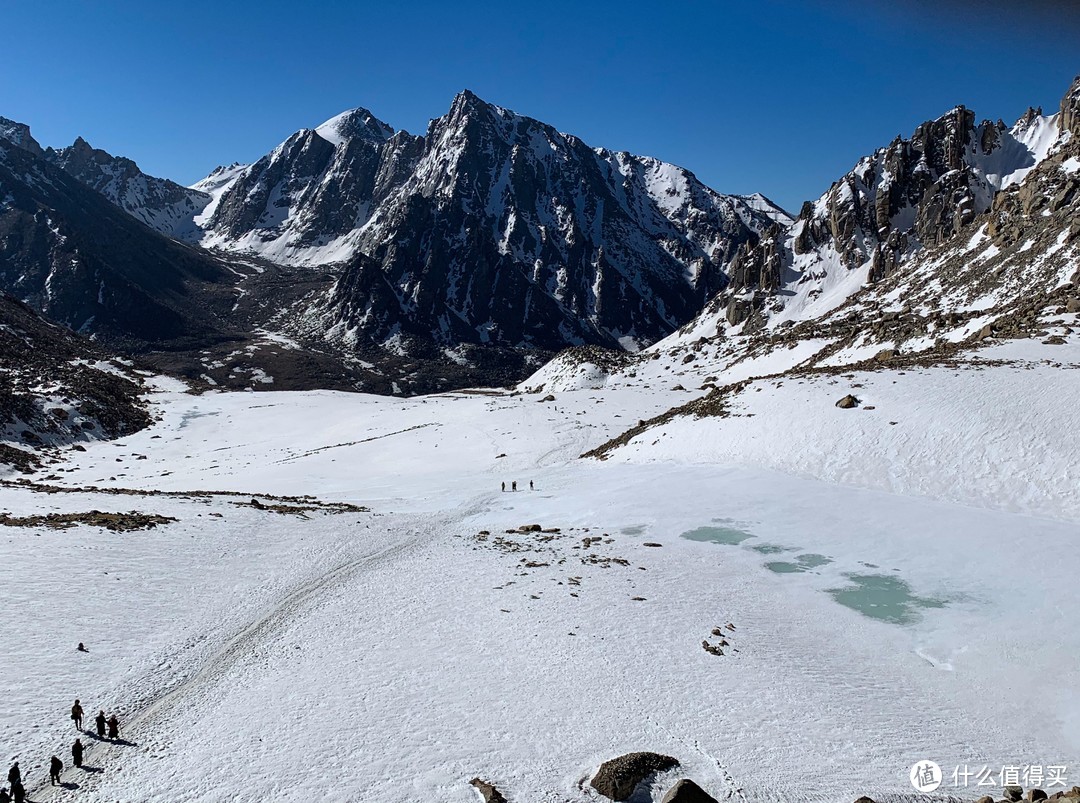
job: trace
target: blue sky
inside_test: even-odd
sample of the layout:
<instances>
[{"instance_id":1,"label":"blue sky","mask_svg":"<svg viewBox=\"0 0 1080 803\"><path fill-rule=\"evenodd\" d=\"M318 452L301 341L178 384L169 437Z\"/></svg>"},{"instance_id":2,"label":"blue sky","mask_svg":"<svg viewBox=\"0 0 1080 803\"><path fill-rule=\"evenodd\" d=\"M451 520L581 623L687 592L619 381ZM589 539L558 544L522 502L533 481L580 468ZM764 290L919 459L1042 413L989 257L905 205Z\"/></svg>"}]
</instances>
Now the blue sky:
<instances>
[{"instance_id":1,"label":"blue sky","mask_svg":"<svg viewBox=\"0 0 1080 803\"><path fill-rule=\"evenodd\" d=\"M1029 105L1055 107L1080 66L1080 3L931 0L795 1L791 0L640 2L387 2L109 2L8 0L3 9L0 37L4 77L0 84L0 114L29 123L43 145L67 145L79 134L96 146L133 158L148 172L191 184L220 163L253 161L298 128L311 127L347 108L362 106L395 127L422 134L429 119L444 114L456 92L468 87L484 99L556 125L594 145L650 155L685 166L714 188L727 192L763 192L794 211L853 165L857 158L961 102L981 116L1013 122Z\"/></svg>"}]
</instances>

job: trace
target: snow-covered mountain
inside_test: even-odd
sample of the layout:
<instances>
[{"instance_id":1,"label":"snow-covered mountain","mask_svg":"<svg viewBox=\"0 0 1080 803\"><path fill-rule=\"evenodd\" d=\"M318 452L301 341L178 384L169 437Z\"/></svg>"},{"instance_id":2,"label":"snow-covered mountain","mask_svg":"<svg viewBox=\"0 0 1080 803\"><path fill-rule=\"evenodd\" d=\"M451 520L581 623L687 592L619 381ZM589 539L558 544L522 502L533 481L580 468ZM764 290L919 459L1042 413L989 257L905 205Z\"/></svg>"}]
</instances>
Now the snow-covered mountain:
<instances>
[{"instance_id":1,"label":"snow-covered mountain","mask_svg":"<svg viewBox=\"0 0 1080 803\"><path fill-rule=\"evenodd\" d=\"M1062 140L1061 114L1046 116L1032 108L1009 129L1002 121L977 123L973 112L960 105L938 119L919 125L909 139L899 138L862 160L816 201L805 203L794 225L775 228L758 243L748 243L734 261L727 293L712 301L709 317L723 306L723 327L747 332L792 321L806 320L836 307L866 284L881 280L924 250L945 243L991 207L997 193L1021 182Z\"/></svg>"},{"instance_id":2,"label":"snow-covered mountain","mask_svg":"<svg viewBox=\"0 0 1080 803\"><path fill-rule=\"evenodd\" d=\"M228 326L218 317L230 308L232 276L216 257L153 231L61 167L29 137L28 129L21 145L0 138L0 288L75 331L112 338L117 344L128 345L214 339Z\"/></svg>"},{"instance_id":3,"label":"snow-covered mountain","mask_svg":"<svg viewBox=\"0 0 1080 803\"><path fill-rule=\"evenodd\" d=\"M207 194L194 189L184 187L169 180L153 177L141 171L135 162L126 158L113 156L103 150L95 149L79 136L71 146L57 150L50 148L45 150L44 157L98 192L136 218L162 234L174 237L185 236L192 228L192 220L211 200Z\"/></svg>"},{"instance_id":4,"label":"snow-covered mountain","mask_svg":"<svg viewBox=\"0 0 1080 803\"><path fill-rule=\"evenodd\" d=\"M697 318L638 357L583 351L565 354L522 385L540 391L657 380L715 392L721 397L742 392L752 377L834 373L859 368L935 365L1002 339L1036 339L1054 346L1070 336L1080 309L1080 77L1053 116L1031 110L1011 129L990 122L975 126L972 114L961 107L864 160L814 204L807 204L793 226L775 228L755 245L743 247L732 264L730 286L710 300Z\"/></svg>"},{"instance_id":5,"label":"snow-covered mountain","mask_svg":"<svg viewBox=\"0 0 1080 803\"><path fill-rule=\"evenodd\" d=\"M724 196L704 186L688 171L653 159L596 149L543 123L487 103L468 91L458 94L448 114L433 121L423 138L395 131L361 108L344 113L316 128L299 131L258 162L219 183L213 213L203 219L205 246L250 253L282 263L305 265L345 262L346 270L321 312L333 336L346 343L362 339L380 342L401 334L448 346L466 343L551 349L588 342L633 348L653 342L689 319L726 281L725 268L741 244L753 241L770 225L790 222L787 214L761 196ZM207 190L214 176L197 186Z\"/></svg>"}]
</instances>

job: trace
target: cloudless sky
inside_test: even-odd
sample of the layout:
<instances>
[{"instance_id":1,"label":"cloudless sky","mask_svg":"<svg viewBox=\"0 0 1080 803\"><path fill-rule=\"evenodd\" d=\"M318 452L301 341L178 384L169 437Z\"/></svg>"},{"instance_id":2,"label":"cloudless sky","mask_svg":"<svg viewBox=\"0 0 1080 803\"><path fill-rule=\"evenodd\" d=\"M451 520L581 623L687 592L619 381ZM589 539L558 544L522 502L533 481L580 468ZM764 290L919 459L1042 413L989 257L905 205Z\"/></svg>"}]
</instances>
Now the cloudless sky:
<instances>
[{"instance_id":1,"label":"cloudless sky","mask_svg":"<svg viewBox=\"0 0 1080 803\"><path fill-rule=\"evenodd\" d=\"M1080 3L952 0L749 0L482 2L335 2L233 1L5 0L0 7L0 114L29 124L42 145L64 146L80 135L97 147L135 159L145 171L190 185L221 163L254 161L299 128L312 127L346 108L363 106L394 127L423 134L429 119L445 114L455 93L467 87L483 98L577 135L591 145L654 156L690 168L706 183L723 192L762 192L792 210L823 191L863 155L962 102L982 117L1014 121L1030 104L1055 109L1080 67Z\"/></svg>"}]
</instances>

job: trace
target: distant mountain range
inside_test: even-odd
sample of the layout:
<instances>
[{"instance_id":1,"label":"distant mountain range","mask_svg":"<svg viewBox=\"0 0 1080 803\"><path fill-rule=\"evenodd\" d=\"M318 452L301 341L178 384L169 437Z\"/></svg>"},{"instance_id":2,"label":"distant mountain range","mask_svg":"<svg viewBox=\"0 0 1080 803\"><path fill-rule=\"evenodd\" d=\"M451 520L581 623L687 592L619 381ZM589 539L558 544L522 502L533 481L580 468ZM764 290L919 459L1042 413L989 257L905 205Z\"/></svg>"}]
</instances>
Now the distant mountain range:
<instances>
[{"instance_id":1,"label":"distant mountain range","mask_svg":"<svg viewBox=\"0 0 1080 803\"><path fill-rule=\"evenodd\" d=\"M1080 138L1080 80L1052 116L1033 109L1013 125L983 121L961 106L866 157L794 218L763 197L718 194L681 168L654 159L592 147L572 136L463 92L422 136L395 130L364 109L349 110L312 129L300 130L253 164L221 167L189 189L145 174L131 161L93 148L81 139L65 149L43 148L22 123L0 118L0 288L58 322L165 370L221 387L358 389L412 394L473 384L512 384L570 345L635 351L665 338L753 335L821 318L872 286L920 269L927 287L985 284L991 264L1044 285L1062 277L1049 268L1072 251L1080 177L1070 160ZM980 235L999 249L977 269L955 254ZM949 276L934 274L928 255L948 252ZM1049 229L1065 221L1065 243L1045 242ZM1043 193L1051 193L1048 207L1032 207Z\"/></svg>"}]
</instances>

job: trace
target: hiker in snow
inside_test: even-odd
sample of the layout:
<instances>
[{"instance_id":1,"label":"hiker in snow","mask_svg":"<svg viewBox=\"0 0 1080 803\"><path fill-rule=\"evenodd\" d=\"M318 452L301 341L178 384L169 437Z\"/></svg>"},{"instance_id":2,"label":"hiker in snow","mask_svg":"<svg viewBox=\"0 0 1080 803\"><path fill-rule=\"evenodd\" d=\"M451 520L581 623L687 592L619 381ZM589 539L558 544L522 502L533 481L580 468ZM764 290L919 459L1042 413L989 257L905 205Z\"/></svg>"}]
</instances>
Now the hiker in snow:
<instances>
[{"instance_id":1,"label":"hiker in snow","mask_svg":"<svg viewBox=\"0 0 1080 803\"><path fill-rule=\"evenodd\" d=\"M506 491L506 485L504 480L501 484L501 491L504 492Z\"/></svg>"},{"instance_id":2,"label":"hiker in snow","mask_svg":"<svg viewBox=\"0 0 1080 803\"><path fill-rule=\"evenodd\" d=\"M518 482L514 481L512 483L512 491L516 492L517 490L517 483Z\"/></svg>"},{"instance_id":3,"label":"hiker in snow","mask_svg":"<svg viewBox=\"0 0 1080 803\"><path fill-rule=\"evenodd\" d=\"M80 642L77 647L77 650L81 652L88 652L87 648L86 648L82 642Z\"/></svg>"},{"instance_id":4,"label":"hiker in snow","mask_svg":"<svg viewBox=\"0 0 1080 803\"><path fill-rule=\"evenodd\" d=\"M77 738L73 744L71 750L73 761L73 765L77 768L82 768L83 762L83 754L84 748L80 739Z\"/></svg>"},{"instance_id":5,"label":"hiker in snow","mask_svg":"<svg viewBox=\"0 0 1080 803\"><path fill-rule=\"evenodd\" d=\"M534 484L532 480L530 480L529 485L530 491L534 490Z\"/></svg>"},{"instance_id":6,"label":"hiker in snow","mask_svg":"<svg viewBox=\"0 0 1080 803\"><path fill-rule=\"evenodd\" d=\"M26 799L26 792L21 780L12 783L11 791L13 803L24 803Z\"/></svg>"},{"instance_id":7,"label":"hiker in snow","mask_svg":"<svg viewBox=\"0 0 1080 803\"><path fill-rule=\"evenodd\" d=\"M98 738L104 738L106 731L106 718L103 710L101 710L95 719Z\"/></svg>"},{"instance_id":8,"label":"hiker in snow","mask_svg":"<svg viewBox=\"0 0 1080 803\"><path fill-rule=\"evenodd\" d=\"M54 755L51 759L50 764L50 781L51 785L60 785L60 777L63 767L62 761Z\"/></svg>"},{"instance_id":9,"label":"hiker in snow","mask_svg":"<svg viewBox=\"0 0 1080 803\"><path fill-rule=\"evenodd\" d=\"M119 721L116 715L114 714L107 720L108 730L108 737L111 739L115 739L119 738Z\"/></svg>"},{"instance_id":10,"label":"hiker in snow","mask_svg":"<svg viewBox=\"0 0 1080 803\"><path fill-rule=\"evenodd\" d=\"M21 782L21 772L17 761L15 761L9 770L7 777L9 783L13 788L16 783Z\"/></svg>"},{"instance_id":11,"label":"hiker in snow","mask_svg":"<svg viewBox=\"0 0 1080 803\"><path fill-rule=\"evenodd\" d=\"M78 699L76 699L71 710L71 718L74 722L77 730L82 730L82 723L83 709Z\"/></svg>"},{"instance_id":12,"label":"hiker in snow","mask_svg":"<svg viewBox=\"0 0 1080 803\"><path fill-rule=\"evenodd\" d=\"M0 788L0 803L11 803L11 798L6 787L4 788Z\"/></svg>"}]
</instances>

